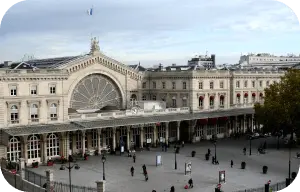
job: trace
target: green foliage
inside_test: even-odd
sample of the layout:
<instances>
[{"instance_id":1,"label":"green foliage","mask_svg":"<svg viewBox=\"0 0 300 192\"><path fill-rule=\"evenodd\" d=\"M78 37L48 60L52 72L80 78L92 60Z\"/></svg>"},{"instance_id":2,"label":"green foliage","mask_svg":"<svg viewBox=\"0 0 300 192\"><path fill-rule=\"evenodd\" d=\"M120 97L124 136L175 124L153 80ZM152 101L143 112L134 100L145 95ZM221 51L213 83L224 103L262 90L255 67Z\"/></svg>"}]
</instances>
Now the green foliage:
<instances>
[{"instance_id":1,"label":"green foliage","mask_svg":"<svg viewBox=\"0 0 300 192\"><path fill-rule=\"evenodd\" d=\"M254 107L255 111L255 115L259 123L264 125L265 131L273 132L282 129L286 132L290 132L293 128L297 133L300 122L300 70L288 70L279 83L275 83L266 88L265 91L264 103L262 104L257 103Z\"/></svg>"}]
</instances>

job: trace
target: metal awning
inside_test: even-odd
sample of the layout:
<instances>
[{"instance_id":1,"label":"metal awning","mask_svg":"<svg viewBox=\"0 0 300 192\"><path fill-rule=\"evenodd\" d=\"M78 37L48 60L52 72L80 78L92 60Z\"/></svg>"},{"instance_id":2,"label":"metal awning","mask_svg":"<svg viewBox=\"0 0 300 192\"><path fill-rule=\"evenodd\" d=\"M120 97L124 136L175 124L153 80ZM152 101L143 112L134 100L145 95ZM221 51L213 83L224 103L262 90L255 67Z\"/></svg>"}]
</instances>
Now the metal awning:
<instances>
[{"instance_id":1,"label":"metal awning","mask_svg":"<svg viewBox=\"0 0 300 192\"><path fill-rule=\"evenodd\" d=\"M79 121L74 121L69 123L59 124L53 124L33 125L14 127L3 129L3 131L12 136L21 136L35 134L44 134L57 132L61 132L83 130L101 128L113 127L135 125L139 125L155 123L162 122L168 122L189 120L198 119L219 117L228 116L233 116L247 114L254 114L254 108L244 108L242 109L235 109L214 111L210 111L197 113L174 114L151 116L140 116L123 118L91 120Z\"/></svg>"},{"instance_id":2,"label":"metal awning","mask_svg":"<svg viewBox=\"0 0 300 192\"><path fill-rule=\"evenodd\" d=\"M254 112L253 108L246 108L242 109L233 109L229 110L211 111L210 111L198 113L176 114L168 115L161 116L163 115L151 116L144 116L136 117L112 119L107 120L101 119L103 120L83 121L74 121L74 124L75 123L82 126L86 129L90 129L103 128L111 127L126 126L133 125L148 124L161 122L165 122L180 121L197 119L208 118L220 117L225 116L233 116L247 114L253 114Z\"/></svg>"},{"instance_id":3,"label":"metal awning","mask_svg":"<svg viewBox=\"0 0 300 192\"><path fill-rule=\"evenodd\" d=\"M12 136L20 136L36 134L44 134L57 132L74 131L83 129L84 128L74 123L66 123L64 124L51 124L35 125L23 126L7 128L8 129L3 129L3 131Z\"/></svg>"}]
</instances>

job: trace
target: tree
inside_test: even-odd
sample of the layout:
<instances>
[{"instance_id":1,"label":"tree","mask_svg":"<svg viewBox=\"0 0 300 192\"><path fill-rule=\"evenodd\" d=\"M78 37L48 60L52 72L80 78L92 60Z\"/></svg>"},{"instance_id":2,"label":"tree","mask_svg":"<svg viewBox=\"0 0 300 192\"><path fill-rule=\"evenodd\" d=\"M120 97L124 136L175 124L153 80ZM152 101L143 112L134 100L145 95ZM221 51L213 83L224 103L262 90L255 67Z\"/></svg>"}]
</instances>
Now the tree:
<instances>
[{"instance_id":1,"label":"tree","mask_svg":"<svg viewBox=\"0 0 300 192\"><path fill-rule=\"evenodd\" d=\"M287 134L292 132L296 132L297 136L299 136L297 127L299 127L300 123L300 70L296 70L288 70L285 75L281 77L281 82L273 84L269 87L265 89L265 95L263 104L256 103L254 107L255 111L255 115L259 123L263 125L265 129L264 131L275 132L282 129L286 135Z\"/></svg>"}]
</instances>

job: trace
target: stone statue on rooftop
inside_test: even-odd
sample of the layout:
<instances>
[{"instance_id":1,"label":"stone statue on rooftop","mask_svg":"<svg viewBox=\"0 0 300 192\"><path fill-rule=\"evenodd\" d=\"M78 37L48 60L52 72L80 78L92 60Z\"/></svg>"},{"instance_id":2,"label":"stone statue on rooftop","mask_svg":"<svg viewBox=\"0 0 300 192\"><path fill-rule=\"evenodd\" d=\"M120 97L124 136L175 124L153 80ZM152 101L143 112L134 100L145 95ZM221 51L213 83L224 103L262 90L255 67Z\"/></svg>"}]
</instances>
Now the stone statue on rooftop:
<instances>
[{"instance_id":1,"label":"stone statue on rooftop","mask_svg":"<svg viewBox=\"0 0 300 192\"><path fill-rule=\"evenodd\" d=\"M92 54L96 53L100 51L99 42L96 37L92 38L91 39L91 44L90 53Z\"/></svg>"}]
</instances>

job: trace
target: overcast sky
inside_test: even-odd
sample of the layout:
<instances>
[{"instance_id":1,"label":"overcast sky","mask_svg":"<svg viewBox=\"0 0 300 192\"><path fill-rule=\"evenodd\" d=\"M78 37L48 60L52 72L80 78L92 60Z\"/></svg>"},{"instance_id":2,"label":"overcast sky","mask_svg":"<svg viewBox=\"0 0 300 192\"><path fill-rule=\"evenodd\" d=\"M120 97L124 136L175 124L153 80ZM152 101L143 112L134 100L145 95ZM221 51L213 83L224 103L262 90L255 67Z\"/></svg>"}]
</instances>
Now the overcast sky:
<instances>
[{"instance_id":1,"label":"overcast sky","mask_svg":"<svg viewBox=\"0 0 300 192\"><path fill-rule=\"evenodd\" d=\"M215 53L217 57L217 64L238 62L241 53L256 52L267 52L276 54L299 53L300 31L299 23L295 15L290 8L283 4L274 0L212 0L208 1L200 0L58 0L28 0L18 3L8 10L1 23L0 34L0 61L11 60L21 60L24 55L33 55L37 58L78 55L88 52L91 34L100 38L100 48L106 55L128 64L141 62L142 65L151 66L160 62L164 64L176 63L181 64L186 64L187 60L196 54ZM92 17L87 15L87 10L93 6L94 10Z\"/></svg>"}]
</instances>

